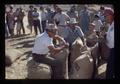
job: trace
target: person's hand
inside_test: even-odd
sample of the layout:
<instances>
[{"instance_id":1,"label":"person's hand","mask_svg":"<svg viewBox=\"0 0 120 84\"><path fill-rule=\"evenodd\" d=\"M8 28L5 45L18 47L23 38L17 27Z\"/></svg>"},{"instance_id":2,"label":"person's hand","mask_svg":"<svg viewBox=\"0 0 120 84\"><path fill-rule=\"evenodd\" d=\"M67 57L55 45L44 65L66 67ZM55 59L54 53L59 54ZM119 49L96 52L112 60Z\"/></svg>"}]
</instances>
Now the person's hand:
<instances>
[{"instance_id":1,"label":"person's hand","mask_svg":"<svg viewBox=\"0 0 120 84\"><path fill-rule=\"evenodd\" d=\"M64 44L66 49L67 48L69 47L69 43L66 43Z\"/></svg>"}]
</instances>

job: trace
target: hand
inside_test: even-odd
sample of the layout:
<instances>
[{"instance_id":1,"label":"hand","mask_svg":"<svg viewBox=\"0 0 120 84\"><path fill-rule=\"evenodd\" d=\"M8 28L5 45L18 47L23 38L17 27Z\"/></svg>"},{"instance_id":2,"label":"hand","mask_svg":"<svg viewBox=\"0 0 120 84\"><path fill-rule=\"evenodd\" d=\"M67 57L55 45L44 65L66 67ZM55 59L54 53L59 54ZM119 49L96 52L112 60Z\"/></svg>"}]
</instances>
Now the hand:
<instances>
[{"instance_id":1,"label":"hand","mask_svg":"<svg viewBox=\"0 0 120 84\"><path fill-rule=\"evenodd\" d=\"M69 47L69 43L65 43L64 45L66 49L67 48Z\"/></svg>"}]
</instances>

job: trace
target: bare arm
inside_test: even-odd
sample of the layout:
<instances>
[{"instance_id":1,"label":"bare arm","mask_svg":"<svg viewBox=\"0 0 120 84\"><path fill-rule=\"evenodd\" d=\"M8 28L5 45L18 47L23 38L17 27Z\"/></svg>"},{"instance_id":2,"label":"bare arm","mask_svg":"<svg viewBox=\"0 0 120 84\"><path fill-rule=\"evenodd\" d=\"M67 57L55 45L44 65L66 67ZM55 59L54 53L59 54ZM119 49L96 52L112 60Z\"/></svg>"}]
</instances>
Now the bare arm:
<instances>
[{"instance_id":1,"label":"bare arm","mask_svg":"<svg viewBox=\"0 0 120 84\"><path fill-rule=\"evenodd\" d=\"M57 53L58 53L65 48L67 47L64 45L63 46L55 48L54 46L48 46L48 47L50 51L49 52L53 55Z\"/></svg>"},{"instance_id":2,"label":"bare arm","mask_svg":"<svg viewBox=\"0 0 120 84\"><path fill-rule=\"evenodd\" d=\"M54 39L61 41L63 41L64 44L66 44L66 42L61 36L57 35L56 36L55 34Z\"/></svg>"}]
</instances>

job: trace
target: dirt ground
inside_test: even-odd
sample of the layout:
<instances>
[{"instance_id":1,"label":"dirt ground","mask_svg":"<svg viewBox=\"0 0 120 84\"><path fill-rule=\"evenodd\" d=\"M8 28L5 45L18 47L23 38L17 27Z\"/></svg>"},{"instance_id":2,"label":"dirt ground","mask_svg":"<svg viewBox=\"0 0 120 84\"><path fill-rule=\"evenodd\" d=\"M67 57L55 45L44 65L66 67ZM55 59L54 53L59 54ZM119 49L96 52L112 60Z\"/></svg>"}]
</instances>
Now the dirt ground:
<instances>
[{"instance_id":1,"label":"dirt ground","mask_svg":"<svg viewBox=\"0 0 120 84\"><path fill-rule=\"evenodd\" d=\"M18 37L10 38L6 38L5 41L5 51L8 51L9 54L14 54L14 58L13 56L14 59L13 64L9 67L5 67L5 78L8 79L25 79L27 76L27 65L26 67L28 57L32 56L30 55L32 50L32 48L34 44L35 35L34 33L30 34L28 33L30 32L28 28L27 27L27 18L25 15L24 21L24 25L26 33L25 35L22 35ZM106 63L106 61L102 60L99 67L98 68L98 74L96 74L96 78L99 79L105 79ZM16 30L15 31L16 33Z\"/></svg>"}]
</instances>

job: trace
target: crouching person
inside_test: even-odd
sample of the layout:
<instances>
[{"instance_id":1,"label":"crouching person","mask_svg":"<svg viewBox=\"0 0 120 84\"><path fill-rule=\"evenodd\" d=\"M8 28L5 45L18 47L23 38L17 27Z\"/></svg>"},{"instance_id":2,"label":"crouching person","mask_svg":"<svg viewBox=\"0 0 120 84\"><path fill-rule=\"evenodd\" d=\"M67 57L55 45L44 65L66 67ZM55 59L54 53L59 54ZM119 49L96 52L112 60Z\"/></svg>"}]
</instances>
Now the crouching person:
<instances>
[{"instance_id":1,"label":"crouching person","mask_svg":"<svg viewBox=\"0 0 120 84\"><path fill-rule=\"evenodd\" d=\"M64 79L63 73L62 64L59 60L53 58L52 55L54 55L58 53L62 50L68 47L68 45L60 36L56 35L57 29L57 27L53 24L48 24L47 28L46 26L46 31L45 31L41 34L36 37L34 45L32 52L33 60L38 63L44 63L50 65L52 69L53 74L52 75L52 79ZM64 43L62 46L55 48L53 44L53 39L60 40L62 40Z\"/></svg>"}]
</instances>

